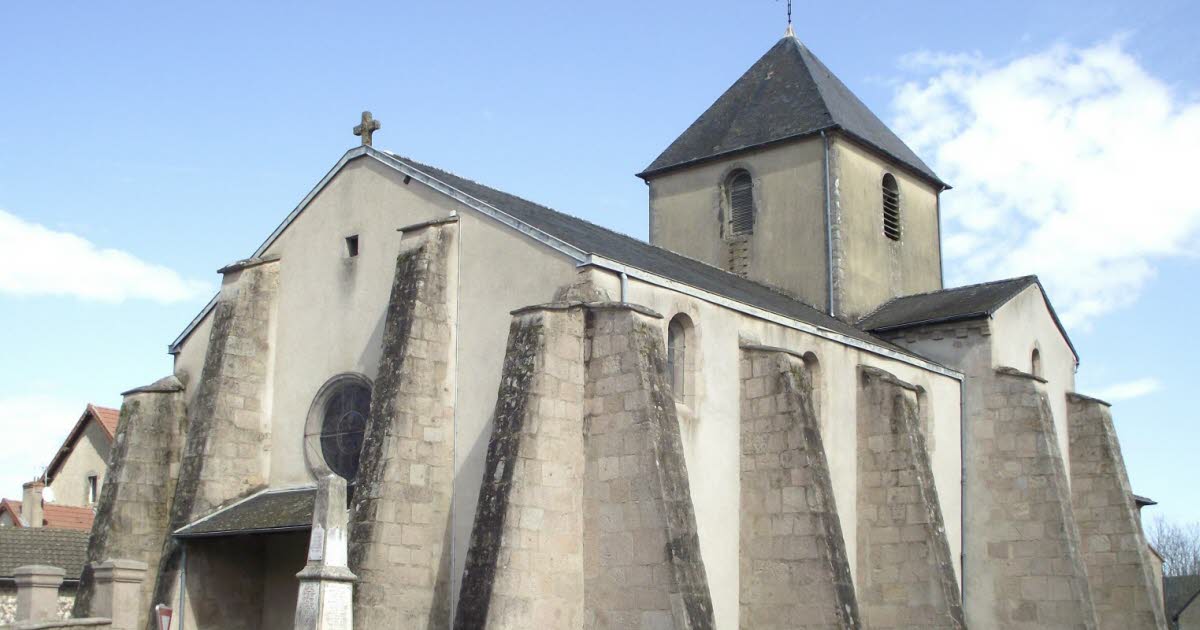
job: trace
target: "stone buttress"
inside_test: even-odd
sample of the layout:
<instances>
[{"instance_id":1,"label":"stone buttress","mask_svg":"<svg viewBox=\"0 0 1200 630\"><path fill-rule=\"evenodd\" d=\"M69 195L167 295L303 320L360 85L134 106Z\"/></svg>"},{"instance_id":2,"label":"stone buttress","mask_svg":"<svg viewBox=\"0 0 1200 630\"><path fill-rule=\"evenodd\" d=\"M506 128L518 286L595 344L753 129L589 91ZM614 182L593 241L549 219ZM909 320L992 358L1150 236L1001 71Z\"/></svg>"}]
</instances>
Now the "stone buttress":
<instances>
[{"instance_id":1,"label":"stone buttress","mask_svg":"<svg viewBox=\"0 0 1200 630\"><path fill-rule=\"evenodd\" d=\"M970 418L973 438L967 450L973 509L985 511L976 517L977 524L970 534L981 542L977 547L986 550L986 557L968 558L969 570L984 572L992 579L981 586L993 590L983 598L992 603L995 623L1002 628L1095 627L1095 618L1080 549L1080 539L1071 505L1069 485L1044 384L1040 378L1009 368L997 368L989 378L981 379L982 415Z\"/></svg>"},{"instance_id":2,"label":"stone buttress","mask_svg":"<svg viewBox=\"0 0 1200 630\"><path fill-rule=\"evenodd\" d=\"M861 628L855 593L819 426L814 408L812 375L802 360L780 350L743 345L741 363L741 425L740 627L766 630L796 628Z\"/></svg>"},{"instance_id":3,"label":"stone buttress","mask_svg":"<svg viewBox=\"0 0 1200 630\"><path fill-rule=\"evenodd\" d=\"M493 427L455 622L456 628L582 628L584 616L583 547L583 477L584 471L583 396L584 365L583 358L584 308L577 304L524 309L514 314L493 421Z\"/></svg>"},{"instance_id":4,"label":"stone buttress","mask_svg":"<svg viewBox=\"0 0 1200 630\"><path fill-rule=\"evenodd\" d=\"M920 627L927 628L964 628L960 594L924 439L919 424L915 388L878 369L860 365L858 397L858 460L857 593L865 626L872 628Z\"/></svg>"},{"instance_id":5,"label":"stone buttress","mask_svg":"<svg viewBox=\"0 0 1200 630\"><path fill-rule=\"evenodd\" d=\"M77 618L95 616L95 582L91 564L115 558L139 561L150 567L158 567L163 549L162 541L168 529L169 508L177 475L186 421L183 384L175 377L169 376L151 385L125 392L106 477L99 501L84 566L72 613ZM142 580L137 627L143 627L148 623L154 580Z\"/></svg>"},{"instance_id":6,"label":"stone buttress","mask_svg":"<svg viewBox=\"0 0 1200 630\"><path fill-rule=\"evenodd\" d=\"M1075 519L1079 530L1081 549L1099 627L1107 630L1157 628L1166 628L1166 621L1148 556L1149 549L1143 533L1108 404L1085 396L1068 393L1068 410L1071 489Z\"/></svg>"},{"instance_id":7,"label":"stone buttress","mask_svg":"<svg viewBox=\"0 0 1200 630\"><path fill-rule=\"evenodd\" d=\"M162 602L173 604L182 550L170 533L221 506L264 487L266 462L270 447L269 414L269 367L273 361L280 260L275 257L250 259L222 268L223 284L211 314L212 324L202 372L188 414L186 436L171 504L168 530L164 533L153 598L149 605ZM213 611L219 618L197 620L203 627L248 627L253 621L221 617L219 584L209 584L203 589L188 592L197 610ZM196 574L197 581L204 584L204 575Z\"/></svg>"},{"instance_id":8,"label":"stone buttress","mask_svg":"<svg viewBox=\"0 0 1200 630\"><path fill-rule=\"evenodd\" d=\"M350 518L349 567L360 578L354 593L354 619L360 627L446 628L449 623L449 551L448 536L453 474L453 386L450 367L453 355L451 289L448 285L457 226L452 219L405 229L386 314L380 362L374 387Z\"/></svg>"},{"instance_id":9,"label":"stone buttress","mask_svg":"<svg viewBox=\"0 0 1200 630\"><path fill-rule=\"evenodd\" d=\"M712 606L702 561L675 408L667 386L660 317L637 306L604 303L560 303L515 312L485 471L456 620L456 628L637 628L712 629Z\"/></svg>"}]
</instances>

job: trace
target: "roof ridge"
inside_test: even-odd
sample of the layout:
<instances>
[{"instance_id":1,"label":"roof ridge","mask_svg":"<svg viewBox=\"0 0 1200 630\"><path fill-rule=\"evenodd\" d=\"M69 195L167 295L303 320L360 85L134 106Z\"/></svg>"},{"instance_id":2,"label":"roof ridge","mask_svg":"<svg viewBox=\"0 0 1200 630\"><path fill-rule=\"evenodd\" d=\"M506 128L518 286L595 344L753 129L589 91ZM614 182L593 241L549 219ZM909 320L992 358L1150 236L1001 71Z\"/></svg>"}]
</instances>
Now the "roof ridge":
<instances>
[{"instance_id":1,"label":"roof ridge","mask_svg":"<svg viewBox=\"0 0 1200 630\"><path fill-rule=\"evenodd\" d=\"M614 235L635 241L643 245L654 248L658 251L703 265L713 270L745 282L751 283L809 307L822 312L819 308L778 287L736 274L707 262L652 243L648 241L632 236L570 213L562 211L500 189L442 168L425 164L386 150L389 155L409 163L420 170L426 168L445 173L473 184L519 200L545 210L577 220ZM442 182L447 185L453 186L446 182Z\"/></svg>"},{"instance_id":2,"label":"roof ridge","mask_svg":"<svg viewBox=\"0 0 1200 630\"><path fill-rule=\"evenodd\" d=\"M894 297L878 307L872 313L877 311L887 304L895 301L912 297L916 297L925 296L954 291L986 287L1014 281L1030 279L1040 283L1040 280L1036 274L1027 274L1027 275L988 281L968 285L964 285L936 290L909 294Z\"/></svg>"}]
</instances>

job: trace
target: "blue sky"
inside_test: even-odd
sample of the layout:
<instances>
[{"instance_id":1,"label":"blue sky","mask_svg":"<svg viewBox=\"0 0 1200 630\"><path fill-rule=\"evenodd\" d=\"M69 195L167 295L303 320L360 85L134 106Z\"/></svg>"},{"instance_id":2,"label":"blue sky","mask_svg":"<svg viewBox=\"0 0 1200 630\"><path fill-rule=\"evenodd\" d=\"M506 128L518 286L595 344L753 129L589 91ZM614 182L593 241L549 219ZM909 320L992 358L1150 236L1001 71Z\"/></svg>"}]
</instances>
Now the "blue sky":
<instances>
[{"instance_id":1,"label":"blue sky","mask_svg":"<svg viewBox=\"0 0 1200 630\"><path fill-rule=\"evenodd\" d=\"M121 392L171 372L166 346L215 291L219 266L249 254L343 153L358 142L349 132L363 108L384 122L376 144L640 237L646 237L646 188L634 176L783 34L781 1L696 2L319 4L305 3L6 3L0 13L0 255L0 496L18 496L20 481L36 474L88 401L118 407ZM1194 458L1200 444L1191 392L1196 375L1188 357L1200 352L1193 330L1200 209L1190 172L1200 140L1200 53L1192 40L1200 28L1200 4L1184 2L885 2L799 3L796 32L859 96L957 187L945 194L949 279L959 283L1030 272L1042 273L1082 355L1078 390L1111 397L1134 490L1161 502L1154 513L1200 521Z\"/></svg>"}]
</instances>

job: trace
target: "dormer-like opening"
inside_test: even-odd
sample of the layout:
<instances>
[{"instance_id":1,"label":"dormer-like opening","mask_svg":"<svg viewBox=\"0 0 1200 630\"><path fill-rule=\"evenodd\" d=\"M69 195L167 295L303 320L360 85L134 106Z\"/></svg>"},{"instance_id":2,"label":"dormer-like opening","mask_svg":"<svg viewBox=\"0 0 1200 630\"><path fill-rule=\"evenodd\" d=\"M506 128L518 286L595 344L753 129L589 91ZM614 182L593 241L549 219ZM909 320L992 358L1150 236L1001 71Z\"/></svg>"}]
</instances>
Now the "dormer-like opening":
<instances>
[{"instance_id":1,"label":"dormer-like opening","mask_svg":"<svg viewBox=\"0 0 1200 630\"><path fill-rule=\"evenodd\" d=\"M882 180L882 204L883 234L892 241L899 241L901 237L901 200L897 182L893 174L887 173Z\"/></svg>"}]
</instances>

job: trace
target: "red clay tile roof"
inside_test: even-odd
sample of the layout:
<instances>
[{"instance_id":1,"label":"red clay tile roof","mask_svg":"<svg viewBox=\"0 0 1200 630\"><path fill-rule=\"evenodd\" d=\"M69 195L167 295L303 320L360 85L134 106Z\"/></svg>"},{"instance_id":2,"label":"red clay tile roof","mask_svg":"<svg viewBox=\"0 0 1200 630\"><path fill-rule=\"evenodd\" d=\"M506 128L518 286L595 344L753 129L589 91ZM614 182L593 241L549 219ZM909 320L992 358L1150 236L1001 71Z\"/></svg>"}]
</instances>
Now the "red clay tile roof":
<instances>
[{"instance_id":1,"label":"red clay tile roof","mask_svg":"<svg viewBox=\"0 0 1200 630\"><path fill-rule=\"evenodd\" d=\"M115 435L120 414L119 410L100 406L89 405L90 409L94 410L97 418L111 440Z\"/></svg>"},{"instance_id":2,"label":"red clay tile roof","mask_svg":"<svg viewBox=\"0 0 1200 630\"><path fill-rule=\"evenodd\" d=\"M43 503L43 527L59 529L90 531L94 520L94 512L92 508L84 507L58 505L51 503ZM0 503L0 511L9 510L19 518L21 513L22 501L3 499Z\"/></svg>"}]
</instances>

